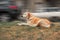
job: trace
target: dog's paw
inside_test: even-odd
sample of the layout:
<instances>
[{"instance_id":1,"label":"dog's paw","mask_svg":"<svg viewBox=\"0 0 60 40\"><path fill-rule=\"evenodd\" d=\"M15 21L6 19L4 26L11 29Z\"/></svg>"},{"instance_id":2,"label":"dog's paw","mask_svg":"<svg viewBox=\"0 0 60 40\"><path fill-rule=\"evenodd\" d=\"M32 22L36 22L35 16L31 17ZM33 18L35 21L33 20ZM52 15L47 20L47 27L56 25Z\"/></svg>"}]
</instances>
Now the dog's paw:
<instances>
[{"instance_id":1,"label":"dog's paw","mask_svg":"<svg viewBox=\"0 0 60 40\"><path fill-rule=\"evenodd\" d=\"M37 27L34 25L29 25L29 26L33 27Z\"/></svg>"},{"instance_id":2,"label":"dog's paw","mask_svg":"<svg viewBox=\"0 0 60 40\"><path fill-rule=\"evenodd\" d=\"M17 23L18 27L19 26L23 25L21 23Z\"/></svg>"},{"instance_id":3,"label":"dog's paw","mask_svg":"<svg viewBox=\"0 0 60 40\"><path fill-rule=\"evenodd\" d=\"M50 26L52 25L47 25L42 27L48 28L52 27Z\"/></svg>"}]
</instances>

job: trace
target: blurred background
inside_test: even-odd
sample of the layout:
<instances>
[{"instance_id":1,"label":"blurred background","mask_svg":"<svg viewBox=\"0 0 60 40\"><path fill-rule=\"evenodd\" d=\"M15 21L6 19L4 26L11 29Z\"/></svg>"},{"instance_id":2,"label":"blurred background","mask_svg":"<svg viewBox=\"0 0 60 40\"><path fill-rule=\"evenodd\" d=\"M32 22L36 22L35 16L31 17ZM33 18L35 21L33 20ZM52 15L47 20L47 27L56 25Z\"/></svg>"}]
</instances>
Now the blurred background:
<instances>
[{"instance_id":1,"label":"blurred background","mask_svg":"<svg viewBox=\"0 0 60 40\"><path fill-rule=\"evenodd\" d=\"M0 21L6 21L19 19L17 18L20 17L21 14L28 10L30 12L36 12L34 13L39 12L37 13L43 12L47 12L56 11L60 11L60 0L0 0Z\"/></svg>"},{"instance_id":2,"label":"blurred background","mask_svg":"<svg viewBox=\"0 0 60 40\"><path fill-rule=\"evenodd\" d=\"M60 0L16 0L16 5L21 8L22 8L22 12L24 9L24 11L28 9L29 11L33 12L39 9L47 7L60 7Z\"/></svg>"},{"instance_id":3,"label":"blurred background","mask_svg":"<svg viewBox=\"0 0 60 40\"><path fill-rule=\"evenodd\" d=\"M60 40L60 21L59 23L60 19L60 0L0 0L0 40ZM22 13L26 12L27 11L32 12L34 14L35 12L35 15L42 17L46 17L46 19L48 15L49 20L52 21L53 25L49 28L38 27L24 26L18 26L17 22L18 23L21 23L25 21L24 19L22 22L21 18L22 19L21 17ZM49 19L49 17L50 17L50 18ZM20 20L21 20L21 21L20 22Z\"/></svg>"}]
</instances>

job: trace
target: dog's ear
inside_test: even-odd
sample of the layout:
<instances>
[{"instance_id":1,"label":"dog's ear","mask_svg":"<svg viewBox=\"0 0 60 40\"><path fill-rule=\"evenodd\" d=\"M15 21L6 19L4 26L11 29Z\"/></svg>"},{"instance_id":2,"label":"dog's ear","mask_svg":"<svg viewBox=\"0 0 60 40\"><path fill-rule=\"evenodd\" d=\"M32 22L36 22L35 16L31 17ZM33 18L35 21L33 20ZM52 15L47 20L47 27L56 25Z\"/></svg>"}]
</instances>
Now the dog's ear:
<instances>
[{"instance_id":1,"label":"dog's ear","mask_svg":"<svg viewBox=\"0 0 60 40\"><path fill-rule=\"evenodd\" d=\"M28 16L32 16L33 15L29 12L28 11Z\"/></svg>"},{"instance_id":2,"label":"dog's ear","mask_svg":"<svg viewBox=\"0 0 60 40\"><path fill-rule=\"evenodd\" d=\"M30 16L30 12L29 11L27 15Z\"/></svg>"},{"instance_id":3,"label":"dog's ear","mask_svg":"<svg viewBox=\"0 0 60 40\"><path fill-rule=\"evenodd\" d=\"M29 19L32 15L29 11L27 14L27 18Z\"/></svg>"}]
</instances>

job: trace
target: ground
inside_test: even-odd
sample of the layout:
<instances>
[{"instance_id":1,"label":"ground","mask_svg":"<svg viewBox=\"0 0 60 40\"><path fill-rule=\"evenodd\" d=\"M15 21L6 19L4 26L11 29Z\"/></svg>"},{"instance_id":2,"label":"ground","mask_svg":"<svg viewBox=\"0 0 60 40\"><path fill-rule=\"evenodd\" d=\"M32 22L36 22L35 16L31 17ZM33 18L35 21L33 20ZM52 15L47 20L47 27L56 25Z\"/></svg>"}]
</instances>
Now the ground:
<instances>
[{"instance_id":1,"label":"ground","mask_svg":"<svg viewBox=\"0 0 60 40\"><path fill-rule=\"evenodd\" d=\"M42 28L40 27L41 28L37 27L24 26L19 26L16 24L20 21L16 21L12 22L0 22L0 40L60 40L60 23L54 23L56 24L50 27L52 28Z\"/></svg>"}]
</instances>

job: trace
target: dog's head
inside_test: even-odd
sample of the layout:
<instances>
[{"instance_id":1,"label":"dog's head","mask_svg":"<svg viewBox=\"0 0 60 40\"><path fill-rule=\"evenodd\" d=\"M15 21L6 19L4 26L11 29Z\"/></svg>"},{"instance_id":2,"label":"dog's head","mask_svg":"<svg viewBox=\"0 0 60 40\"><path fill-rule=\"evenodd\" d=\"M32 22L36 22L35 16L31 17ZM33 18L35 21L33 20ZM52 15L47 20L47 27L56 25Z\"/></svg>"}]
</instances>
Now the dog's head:
<instances>
[{"instance_id":1,"label":"dog's head","mask_svg":"<svg viewBox=\"0 0 60 40\"><path fill-rule=\"evenodd\" d=\"M28 19L33 15L29 12L26 12L21 16Z\"/></svg>"}]
</instances>

